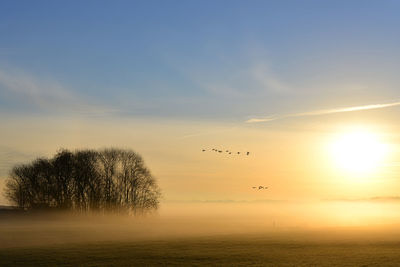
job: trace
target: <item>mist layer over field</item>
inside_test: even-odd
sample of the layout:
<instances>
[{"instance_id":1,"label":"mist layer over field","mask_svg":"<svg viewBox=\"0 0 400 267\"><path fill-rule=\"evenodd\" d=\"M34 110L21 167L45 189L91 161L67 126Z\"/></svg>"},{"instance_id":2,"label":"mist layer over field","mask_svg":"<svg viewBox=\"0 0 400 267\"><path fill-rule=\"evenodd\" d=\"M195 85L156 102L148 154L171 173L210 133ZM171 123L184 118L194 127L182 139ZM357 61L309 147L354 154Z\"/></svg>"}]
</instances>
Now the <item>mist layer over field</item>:
<instances>
[{"instance_id":1,"label":"mist layer over field","mask_svg":"<svg viewBox=\"0 0 400 267\"><path fill-rule=\"evenodd\" d=\"M316 203L312 202L296 203L285 202L239 203L171 203L163 204L157 214L148 215L144 217L120 216L113 214L100 214L80 215L68 213L23 213L19 214L5 213L0 215L0 248L15 247L44 246L55 244L82 243L118 241L142 241L225 236L245 236L256 239L265 238L271 241L305 242L390 241L400 240L400 216L398 212L400 204L394 201L326 201Z\"/></svg>"}]
</instances>

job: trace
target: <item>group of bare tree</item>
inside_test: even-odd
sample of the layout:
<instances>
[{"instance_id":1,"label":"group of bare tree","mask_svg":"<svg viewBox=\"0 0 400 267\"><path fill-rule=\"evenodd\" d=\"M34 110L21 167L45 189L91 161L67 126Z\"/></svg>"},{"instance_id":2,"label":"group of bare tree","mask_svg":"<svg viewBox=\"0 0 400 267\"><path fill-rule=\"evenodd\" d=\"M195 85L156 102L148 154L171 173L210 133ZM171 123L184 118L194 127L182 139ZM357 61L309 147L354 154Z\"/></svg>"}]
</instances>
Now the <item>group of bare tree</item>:
<instances>
[{"instance_id":1,"label":"group of bare tree","mask_svg":"<svg viewBox=\"0 0 400 267\"><path fill-rule=\"evenodd\" d=\"M82 150L73 152L66 150L61 150L51 159L39 158L29 164L19 165L13 168L8 179L5 192L8 199L23 209L52 209L75 210L80 212L95 211L105 211L141 213L157 209L160 196L160 191L156 182L150 172L145 166L141 156L130 150L114 149L106 149L101 151L89 150Z\"/></svg>"}]
</instances>

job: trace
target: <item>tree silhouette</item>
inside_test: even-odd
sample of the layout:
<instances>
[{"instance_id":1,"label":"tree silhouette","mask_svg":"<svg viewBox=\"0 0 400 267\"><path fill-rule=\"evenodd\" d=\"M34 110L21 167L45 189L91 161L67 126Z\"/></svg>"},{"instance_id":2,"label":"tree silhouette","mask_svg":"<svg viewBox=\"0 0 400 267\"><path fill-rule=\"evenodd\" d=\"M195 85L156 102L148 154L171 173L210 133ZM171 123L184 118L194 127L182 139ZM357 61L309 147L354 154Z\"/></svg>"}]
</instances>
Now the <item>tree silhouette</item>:
<instances>
[{"instance_id":1,"label":"tree silhouette","mask_svg":"<svg viewBox=\"0 0 400 267\"><path fill-rule=\"evenodd\" d=\"M5 194L8 199L19 207L27 210L32 209L50 209L73 210L81 212L94 211L105 211L143 213L157 209L161 194L155 179L145 165L141 156L131 150L115 149L106 149L101 151L89 150L81 150L73 152L66 150L60 150L52 159L38 158L31 163L14 166L6 183Z\"/></svg>"}]
</instances>

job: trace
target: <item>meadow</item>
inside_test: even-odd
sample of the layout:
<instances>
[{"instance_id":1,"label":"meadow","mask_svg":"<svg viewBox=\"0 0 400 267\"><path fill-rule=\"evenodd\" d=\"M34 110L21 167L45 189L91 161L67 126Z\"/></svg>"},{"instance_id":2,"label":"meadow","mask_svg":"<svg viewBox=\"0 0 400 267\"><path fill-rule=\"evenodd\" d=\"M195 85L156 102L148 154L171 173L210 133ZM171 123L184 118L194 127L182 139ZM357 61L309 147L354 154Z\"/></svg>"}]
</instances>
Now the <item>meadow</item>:
<instances>
[{"instance_id":1,"label":"meadow","mask_svg":"<svg viewBox=\"0 0 400 267\"><path fill-rule=\"evenodd\" d=\"M210 237L161 240L154 241L128 242L104 242L33 247L6 248L0 249L1 266L158 266L162 265L177 266L323 266L397 266L400 261L400 242L380 242L370 243L348 242L310 242L288 241L272 241L266 237L236 236L216 236Z\"/></svg>"},{"instance_id":2,"label":"meadow","mask_svg":"<svg viewBox=\"0 0 400 267\"><path fill-rule=\"evenodd\" d=\"M109 215L105 216L81 216L70 214L21 214L15 215L0 216L0 266L158 266L162 265L173 266L397 266L400 261L400 234L398 225L388 225L376 228L355 226L314 228L298 227L266 227L264 219L241 220L237 217L192 218L180 216L167 217L155 216L136 218Z\"/></svg>"}]
</instances>

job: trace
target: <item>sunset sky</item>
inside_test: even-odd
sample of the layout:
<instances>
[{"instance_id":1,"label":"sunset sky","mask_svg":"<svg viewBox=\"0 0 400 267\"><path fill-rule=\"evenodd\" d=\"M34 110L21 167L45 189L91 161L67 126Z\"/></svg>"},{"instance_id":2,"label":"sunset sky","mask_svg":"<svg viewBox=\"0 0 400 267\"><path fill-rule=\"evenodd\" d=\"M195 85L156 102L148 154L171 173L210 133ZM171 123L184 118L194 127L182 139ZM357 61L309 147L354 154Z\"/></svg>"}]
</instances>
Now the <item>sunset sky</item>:
<instances>
[{"instance_id":1,"label":"sunset sky","mask_svg":"<svg viewBox=\"0 0 400 267\"><path fill-rule=\"evenodd\" d=\"M165 202L241 202L264 201L349 200L398 197L400 186L400 128L399 124L400 108L400 34L400 1L84 1L1 1L0 10L0 187L13 165L29 161L40 156L51 157L59 149L119 147L133 149L143 156L146 163L160 184ZM239 155L211 152L211 148L243 152ZM253 190L258 185L269 186L268 190ZM0 204L8 204L1 195Z\"/></svg>"}]
</instances>

